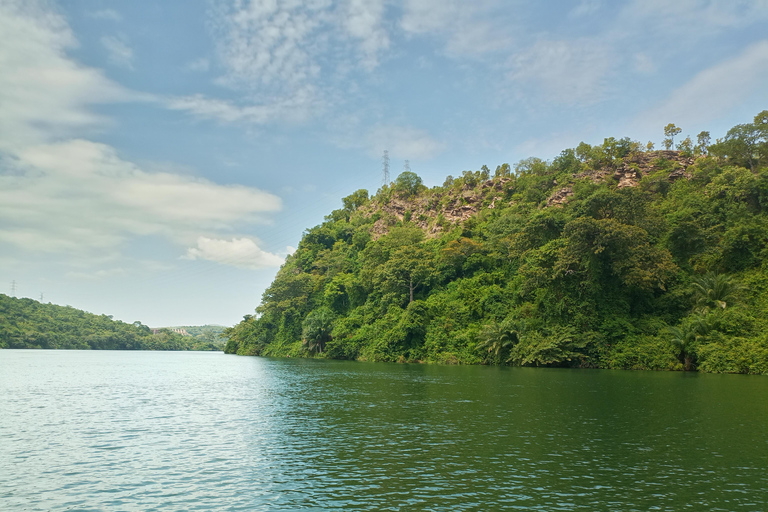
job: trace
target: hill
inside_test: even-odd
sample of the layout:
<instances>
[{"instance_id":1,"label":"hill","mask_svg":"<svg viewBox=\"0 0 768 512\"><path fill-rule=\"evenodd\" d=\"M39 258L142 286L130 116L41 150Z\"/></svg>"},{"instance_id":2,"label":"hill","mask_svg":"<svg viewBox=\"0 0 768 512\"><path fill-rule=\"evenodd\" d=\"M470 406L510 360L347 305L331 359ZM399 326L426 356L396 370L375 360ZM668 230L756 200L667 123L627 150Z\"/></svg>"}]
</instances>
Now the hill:
<instances>
[{"instance_id":1,"label":"hill","mask_svg":"<svg viewBox=\"0 0 768 512\"><path fill-rule=\"evenodd\" d=\"M306 231L295 253L287 259L253 315L227 331L226 352L248 355L305 356L381 361L557 366L753 373L768 373L768 111L763 111L750 124L733 127L725 137L710 146L708 132L699 134L696 146L688 137L671 150L678 129L670 124L666 150L658 151L628 139L607 138L602 145L566 149L550 163L531 157L512 168L507 164L446 178L444 185L427 189L416 174L407 171L372 197L363 189L343 199L343 207L330 213L322 224Z\"/></svg>"},{"instance_id":2,"label":"hill","mask_svg":"<svg viewBox=\"0 0 768 512\"><path fill-rule=\"evenodd\" d=\"M111 316L93 314L67 306L41 303L30 298L15 298L0 293L0 348L78 349L129 350L221 350L221 344L195 338L182 336L167 329L160 329L155 335L149 327L137 322L130 324L113 320Z\"/></svg>"},{"instance_id":3,"label":"hill","mask_svg":"<svg viewBox=\"0 0 768 512\"><path fill-rule=\"evenodd\" d=\"M186 326L171 326L166 328L174 331L178 330L202 342L209 342L220 346L222 350L225 342L223 336L226 326L214 325L190 326Z\"/></svg>"}]
</instances>

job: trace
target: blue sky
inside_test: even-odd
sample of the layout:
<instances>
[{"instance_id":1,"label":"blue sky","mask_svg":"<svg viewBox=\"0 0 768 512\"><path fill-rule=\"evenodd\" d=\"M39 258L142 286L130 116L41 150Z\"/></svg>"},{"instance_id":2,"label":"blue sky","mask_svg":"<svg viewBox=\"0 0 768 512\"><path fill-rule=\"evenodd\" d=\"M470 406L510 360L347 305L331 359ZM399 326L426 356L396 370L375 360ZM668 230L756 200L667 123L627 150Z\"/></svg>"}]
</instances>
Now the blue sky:
<instances>
[{"instance_id":1,"label":"blue sky","mask_svg":"<svg viewBox=\"0 0 768 512\"><path fill-rule=\"evenodd\" d=\"M297 245L304 230L317 224L349 194L362 187L374 193L381 183L381 154L388 149L393 177L405 162L431 186L443 183L445 176L536 156L547 160L582 141L595 144L610 136L661 143L664 125L673 121L692 137L706 129L716 138L768 107L768 0L501 1L419 0L233 0L141 2L0 0L0 291L38 299L154 326L215 323L231 326L253 310L287 254Z\"/></svg>"}]
</instances>

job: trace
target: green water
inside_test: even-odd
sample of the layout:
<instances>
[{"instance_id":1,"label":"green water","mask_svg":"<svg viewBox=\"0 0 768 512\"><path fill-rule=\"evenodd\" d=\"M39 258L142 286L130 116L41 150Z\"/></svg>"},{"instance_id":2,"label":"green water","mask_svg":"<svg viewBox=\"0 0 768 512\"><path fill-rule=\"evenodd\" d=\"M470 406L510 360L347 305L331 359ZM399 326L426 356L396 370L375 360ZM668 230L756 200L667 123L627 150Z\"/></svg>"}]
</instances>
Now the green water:
<instances>
[{"instance_id":1,"label":"green water","mask_svg":"<svg viewBox=\"0 0 768 512\"><path fill-rule=\"evenodd\" d=\"M481 367L454 367L249 358L210 353L23 351L0 351L0 510L640 510L768 510L768 377Z\"/></svg>"}]
</instances>

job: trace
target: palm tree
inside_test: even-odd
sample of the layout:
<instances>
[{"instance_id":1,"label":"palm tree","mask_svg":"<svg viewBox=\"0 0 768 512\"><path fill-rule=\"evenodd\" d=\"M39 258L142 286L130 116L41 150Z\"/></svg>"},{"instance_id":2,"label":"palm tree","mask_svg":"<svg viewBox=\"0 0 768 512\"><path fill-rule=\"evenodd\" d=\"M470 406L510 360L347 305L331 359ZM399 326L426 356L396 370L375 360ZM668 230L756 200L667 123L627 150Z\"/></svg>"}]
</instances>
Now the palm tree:
<instances>
[{"instance_id":1,"label":"palm tree","mask_svg":"<svg viewBox=\"0 0 768 512\"><path fill-rule=\"evenodd\" d=\"M694 293L694 298L697 307L707 311L711 308L724 310L728 304L732 304L735 300L737 294L741 288L737 282L729 275L716 272L709 272L693 279L692 285Z\"/></svg>"},{"instance_id":2,"label":"palm tree","mask_svg":"<svg viewBox=\"0 0 768 512\"><path fill-rule=\"evenodd\" d=\"M302 335L304 347L311 353L318 354L324 351L326 343L332 339L331 333L333 328L334 314L328 307L322 307L317 310L313 311L307 315L303 323Z\"/></svg>"},{"instance_id":3,"label":"palm tree","mask_svg":"<svg viewBox=\"0 0 768 512\"><path fill-rule=\"evenodd\" d=\"M510 328L507 322L498 323L495 321L484 326L479 336L478 348L486 351L492 357L493 361L497 363L503 360L502 356L518 341L518 331Z\"/></svg>"},{"instance_id":4,"label":"palm tree","mask_svg":"<svg viewBox=\"0 0 768 512\"><path fill-rule=\"evenodd\" d=\"M695 363L695 349L698 341L705 336L708 335L713 328L712 323L712 319L707 316L696 314L690 322L682 324L678 327L668 327L668 331L670 335L669 341L678 352L678 358L683 365L684 371L689 371L693 370Z\"/></svg>"}]
</instances>

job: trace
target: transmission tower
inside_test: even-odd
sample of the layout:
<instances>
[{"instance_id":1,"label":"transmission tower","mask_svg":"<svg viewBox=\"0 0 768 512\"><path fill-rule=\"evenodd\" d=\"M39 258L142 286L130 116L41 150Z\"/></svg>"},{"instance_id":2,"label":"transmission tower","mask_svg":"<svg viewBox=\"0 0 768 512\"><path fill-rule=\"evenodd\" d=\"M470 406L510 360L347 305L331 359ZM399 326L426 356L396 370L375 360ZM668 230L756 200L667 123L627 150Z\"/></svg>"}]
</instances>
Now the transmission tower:
<instances>
[{"instance_id":1,"label":"transmission tower","mask_svg":"<svg viewBox=\"0 0 768 512\"><path fill-rule=\"evenodd\" d=\"M15 297L16 291L16 282L14 279L11 284L11 294L14 298Z\"/></svg>"},{"instance_id":2,"label":"transmission tower","mask_svg":"<svg viewBox=\"0 0 768 512\"><path fill-rule=\"evenodd\" d=\"M389 170L389 157L388 150L384 150L382 159L383 167L383 185L389 185L390 181Z\"/></svg>"},{"instance_id":3,"label":"transmission tower","mask_svg":"<svg viewBox=\"0 0 768 512\"><path fill-rule=\"evenodd\" d=\"M404 161L404 167L403 165L404 172L409 172L411 171L409 159Z\"/></svg>"}]
</instances>

